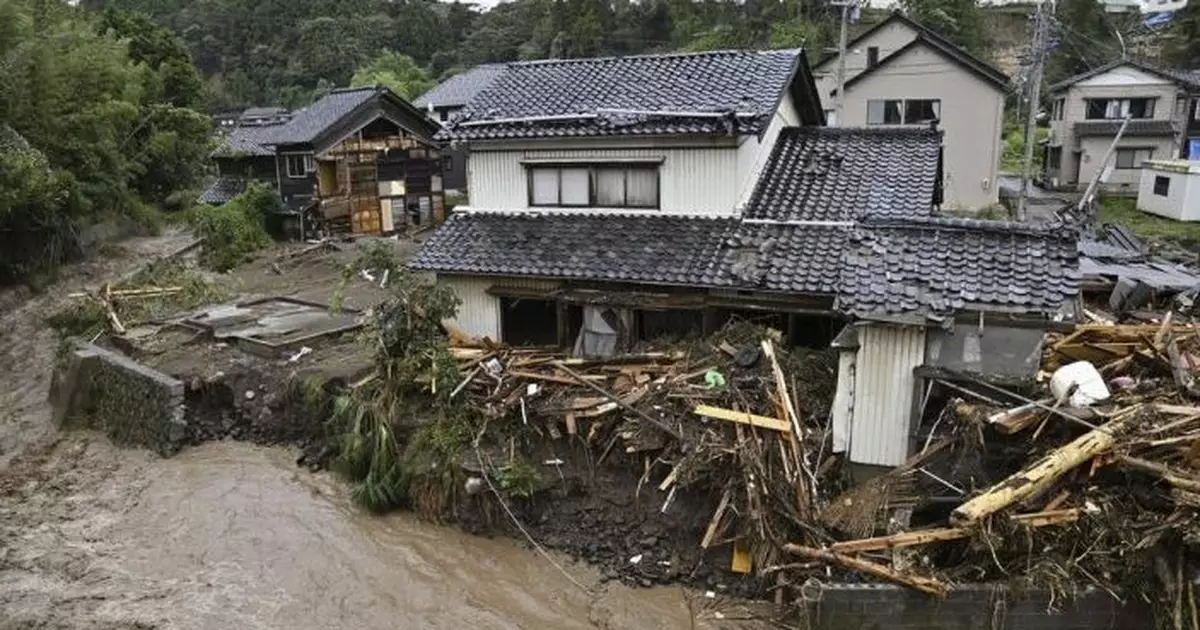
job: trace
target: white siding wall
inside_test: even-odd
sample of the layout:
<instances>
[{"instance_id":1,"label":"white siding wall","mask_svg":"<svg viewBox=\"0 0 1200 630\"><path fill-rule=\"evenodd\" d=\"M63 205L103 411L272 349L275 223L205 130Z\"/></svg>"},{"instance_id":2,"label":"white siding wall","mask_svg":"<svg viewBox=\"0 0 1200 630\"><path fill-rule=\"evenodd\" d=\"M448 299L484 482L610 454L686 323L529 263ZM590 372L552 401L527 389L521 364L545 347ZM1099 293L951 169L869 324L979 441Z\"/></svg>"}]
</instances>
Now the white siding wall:
<instances>
[{"instance_id":1,"label":"white siding wall","mask_svg":"<svg viewBox=\"0 0 1200 630\"><path fill-rule=\"evenodd\" d=\"M1149 164L1141 170L1141 179L1137 202L1137 206L1142 211L1184 221L1200 221L1200 162L1190 162L1177 161L1159 165ZM1164 196L1154 194L1154 184L1157 177L1164 177L1169 179L1168 195Z\"/></svg>"},{"instance_id":2,"label":"white siding wall","mask_svg":"<svg viewBox=\"0 0 1200 630\"><path fill-rule=\"evenodd\" d=\"M847 81L864 71L867 67L868 48L873 47L879 48L878 59L881 61L915 39L917 33L905 24L898 21L883 27L865 39L857 43L846 53L846 73L845 77ZM814 75L821 102L826 112L836 109L836 98L830 93L837 88L838 61L836 57L814 67ZM860 126L861 123L852 123L848 126Z\"/></svg>"},{"instance_id":3,"label":"white siding wall","mask_svg":"<svg viewBox=\"0 0 1200 630\"><path fill-rule=\"evenodd\" d=\"M856 360L853 415L851 423L849 457L852 463L894 467L904 462L908 456L915 391L913 369L924 363L925 329L912 326L899 326L870 323L859 328L859 348Z\"/></svg>"},{"instance_id":4,"label":"white siding wall","mask_svg":"<svg viewBox=\"0 0 1200 630\"><path fill-rule=\"evenodd\" d=\"M740 196L738 165L739 150L731 144L727 147L605 148L494 150L472 148L468 162L468 184L471 208L491 210L524 210L529 209L526 172L521 160L526 159L644 159L661 160L660 175L660 213L733 215Z\"/></svg>"},{"instance_id":5,"label":"white siding wall","mask_svg":"<svg viewBox=\"0 0 1200 630\"><path fill-rule=\"evenodd\" d=\"M867 119L867 101L881 99L940 99L944 145L945 207L960 209L977 209L998 202L997 179L1003 118L1004 93L993 84L985 81L926 46L917 46L896 60L866 76L858 83L847 88L844 126L865 126Z\"/></svg>"},{"instance_id":6,"label":"white siding wall","mask_svg":"<svg viewBox=\"0 0 1200 630\"><path fill-rule=\"evenodd\" d=\"M743 137L737 153L737 170L739 185L738 204L739 208L747 203L775 144L777 138L783 127L800 125L800 118L790 93L785 95L762 137L754 136Z\"/></svg>"},{"instance_id":7,"label":"white siding wall","mask_svg":"<svg viewBox=\"0 0 1200 630\"><path fill-rule=\"evenodd\" d=\"M1079 189L1085 189L1099 168L1112 142L1113 137L1086 137L1078 139L1080 166ZM1177 155L1178 145L1175 138L1165 137L1123 137L1118 145L1118 149L1127 148L1153 149L1152 159L1171 159ZM1105 191L1132 194L1136 193L1141 177L1141 169L1115 169L1117 157L1115 151L1111 158L1114 167L1108 180L1102 187Z\"/></svg>"},{"instance_id":8,"label":"white siding wall","mask_svg":"<svg viewBox=\"0 0 1200 630\"><path fill-rule=\"evenodd\" d=\"M539 279L475 276L438 275L437 282L451 288L461 301L456 317L449 322L468 334L479 337L487 337L497 341L503 341L501 333L501 315L499 298L489 294L488 289L494 286L500 286L523 289L548 290L558 285L556 281Z\"/></svg>"}]
</instances>

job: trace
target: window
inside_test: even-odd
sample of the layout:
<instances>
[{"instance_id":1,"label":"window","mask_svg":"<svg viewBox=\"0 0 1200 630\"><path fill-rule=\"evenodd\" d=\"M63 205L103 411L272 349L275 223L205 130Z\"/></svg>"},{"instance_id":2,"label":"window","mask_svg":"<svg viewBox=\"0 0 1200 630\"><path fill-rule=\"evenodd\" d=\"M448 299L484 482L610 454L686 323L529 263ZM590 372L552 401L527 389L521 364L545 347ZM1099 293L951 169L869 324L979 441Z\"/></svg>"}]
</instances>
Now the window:
<instances>
[{"instance_id":1,"label":"window","mask_svg":"<svg viewBox=\"0 0 1200 630\"><path fill-rule=\"evenodd\" d=\"M1200 99L1192 101L1192 116L1193 120L1200 121Z\"/></svg>"},{"instance_id":2,"label":"window","mask_svg":"<svg viewBox=\"0 0 1200 630\"><path fill-rule=\"evenodd\" d=\"M940 99L918 99L896 100L870 100L867 104L867 124L876 125L922 124L940 119Z\"/></svg>"},{"instance_id":3,"label":"window","mask_svg":"<svg viewBox=\"0 0 1200 630\"><path fill-rule=\"evenodd\" d=\"M444 172L448 172L452 170L453 166L453 161L452 156L444 156L442 159L442 168Z\"/></svg>"},{"instance_id":4,"label":"window","mask_svg":"<svg viewBox=\"0 0 1200 630\"><path fill-rule=\"evenodd\" d=\"M1155 98L1133 98L1131 99L1086 99L1086 119L1093 120L1105 120L1122 119L1128 117L1135 119L1146 119L1154 117Z\"/></svg>"},{"instance_id":5,"label":"window","mask_svg":"<svg viewBox=\"0 0 1200 630\"><path fill-rule=\"evenodd\" d=\"M538 166L529 168L529 202L532 206L593 207L624 208L659 208L659 177L657 166L635 165L611 165L581 166L563 165L559 166Z\"/></svg>"},{"instance_id":6,"label":"window","mask_svg":"<svg viewBox=\"0 0 1200 630\"><path fill-rule=\"evenodd\" d=\"M1065 97L1054 100L1051 119L1056 121L1063 120L1065 107Z\"/></svg>"},{"instance_id":7,"label":"window","mask_svg":"<svg viewBox=\"0 0 1200 630\"><path fill-rule=\"evenodd\" d=\"M879 48L873 46L867 48L867 67L872 68L879 64Z\"/></svg>"},{"instance_id":8,"label":"window","mask_svg":"<svg viewBox=\"0 0 1200 630\"><path fill-rule=\"evenodd\" d=\"M1047 153L1046 160L1048 168L1056 170L1061 169L1062 147L1047 147Z\"/></svg>"},{"instance_id":9,"label":"window","mask_svg":"<svg viewBox=\"0 0 1200 630\"><path fill-rule=\"evenodd\" d=\"M292 178L303 178L316 170L314 158L311 154L285 154L285 160L287 177Z\"/></svg>"},{"instance_id":10,"label":"window","mask_svg":"<svg viewBox=\"0 0 1200 630\"><path fill-rule=\"evenodd\" d=\"M902 123L901 112L902 114L903 101L899 100L869 100L867 104L867 124L875 125L884 124L893 125Z\"/></svg>"},{"instance_id":11,"label":"window","mask_svg":"<svg viewBox=\"0 0 1200 630\"><path fill-rule=\"evenodd\" d=\"M1133 148L1129 149L1118 149L1116 153L1116 169L1136 169L1141 168L1143 161L1151 159L1153 152L1153 148Z\"/></svg>"},{"instance_id":12,"label":"window","mask_svg":"<svg viewBox=\"0 0 1200 630\"><path fill-rule=\"evenodd\" d=\"M1153 193L1154 195L1166 197L1169 193L1170 182L1170 178L1165 176L1156 176L1153 185Z\"/></svg>"},{"instance_id":13,"label":"window","mask_svg":"<svg viewBox=\"0 0 1200 630\"><path fill-rule=\"evenodd\" d=\"M914 124L931 122L940 119L940 100L930 99L922 99L920 100L907 100L905 103L905 124Z\"/></svg>"}]
</instances>

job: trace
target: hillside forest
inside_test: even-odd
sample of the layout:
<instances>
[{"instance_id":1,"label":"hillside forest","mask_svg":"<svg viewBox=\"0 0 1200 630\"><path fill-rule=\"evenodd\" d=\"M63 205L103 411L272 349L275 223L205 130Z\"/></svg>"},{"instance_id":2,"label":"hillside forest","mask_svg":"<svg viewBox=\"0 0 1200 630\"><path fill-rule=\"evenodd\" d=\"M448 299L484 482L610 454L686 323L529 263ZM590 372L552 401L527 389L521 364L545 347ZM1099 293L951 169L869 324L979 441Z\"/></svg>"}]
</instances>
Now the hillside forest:
<instances>
[{"instance_id":1,"label":"hillside forest","mask_svg":"<svg viewBox=\"0 0 1200 630\"><path fill-rule=\"evenodd\" d=\"M512 0L487 8L460 2L409 0L0 0L0 284L31 282L87 246L87 227L108 221L153 225L165 211L187 209L206 175L206 157L212 146L210 115L260 104L298 108L343 85L382 84L412 98L449 76L480 63L554 57L562 58L730 48L804 47L813 62L837 42L840 9L823 0ZM1047 80L1052 81L1120 57L1121 50L1115 31L1129 27L1104 14L1095 0L1060 0L1057 4L1058 27ZM901 0L907 14L986 59L1005 46L986 11L972 0ZM1200 68L1200 3L1192 3L1161 36L1165 64ZM856 30L882 15L866 10Z\"/></svg>"}]
</instances>

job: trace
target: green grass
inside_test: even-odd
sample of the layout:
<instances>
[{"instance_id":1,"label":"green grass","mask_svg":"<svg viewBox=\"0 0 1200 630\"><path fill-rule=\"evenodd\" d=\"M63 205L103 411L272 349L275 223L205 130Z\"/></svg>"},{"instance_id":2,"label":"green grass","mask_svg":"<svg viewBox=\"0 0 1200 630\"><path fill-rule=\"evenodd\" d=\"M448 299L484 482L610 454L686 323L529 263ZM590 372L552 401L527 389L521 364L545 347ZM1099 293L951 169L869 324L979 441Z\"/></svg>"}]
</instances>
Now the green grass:
<instances>
[{"instance_id":1,"label":"green grass","mask_svg":"<svg viewBox=\"0 0 1200 630\"><path fill-rule=\"evenodd\" d=\"M1107 197L1100 200L1099 223L1113 223L1125 226L1143 238L1153 241L1171 241L1183 245L1194 246L1200 243L1200 223L1190 223L1178 221L1143 212L1137 209L1135 200L1130 198Z\"/></svg>"}]
</instances>

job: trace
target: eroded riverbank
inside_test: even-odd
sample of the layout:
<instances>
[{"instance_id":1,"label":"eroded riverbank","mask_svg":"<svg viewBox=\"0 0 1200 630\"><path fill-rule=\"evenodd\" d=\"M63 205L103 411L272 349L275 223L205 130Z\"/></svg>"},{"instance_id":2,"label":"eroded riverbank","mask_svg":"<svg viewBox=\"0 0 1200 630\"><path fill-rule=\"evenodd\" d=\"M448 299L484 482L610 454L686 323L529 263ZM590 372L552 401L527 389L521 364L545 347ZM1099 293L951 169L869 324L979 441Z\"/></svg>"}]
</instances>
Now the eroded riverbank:
<instances>
[{"instance_id":1,"label":"eroded riverbank","mask_svg":"<svg viewBox=\"0 0 1200 630\"><path fill-rule=\"evenodd\" d=\"M70 292L130 268L146 258L175 248L181 239L176 235L131 243L121 258L81 265L63 274L64 280L38 296L7 294L2 300L0 354L8 371L0 390L0 628L397 628L526 628L661 628L728 627L745 614L740 602L706 598L677 588L633 589L613 583L600 585L593 569L569 563L566 570L591 591L580 590L547 561L509 540L477 537L402 515L374 518L354 508L337 480L296 467L294 451L227 441L204 444L166 460L144 450L115 448L105 437L90 432L55 433L46 396L55 345L43 318Z\"/></svg>"}]
</instances>

